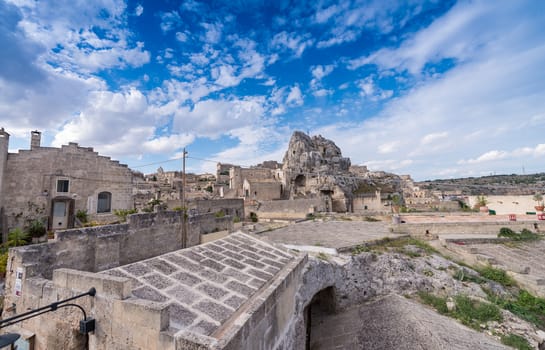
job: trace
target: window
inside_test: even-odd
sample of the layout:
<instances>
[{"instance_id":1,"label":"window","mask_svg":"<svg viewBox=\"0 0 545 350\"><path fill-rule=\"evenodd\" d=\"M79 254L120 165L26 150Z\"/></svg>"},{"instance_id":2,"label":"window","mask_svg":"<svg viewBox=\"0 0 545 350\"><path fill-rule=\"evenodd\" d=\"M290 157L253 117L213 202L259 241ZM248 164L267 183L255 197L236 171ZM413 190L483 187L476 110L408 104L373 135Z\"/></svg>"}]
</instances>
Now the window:
<instances>
[{"instance_id":1,"label":"window","mask_svg":"<svg viewBox=\"0 0 545 350\"><path fill-rule=\"evenodd\" d=\"M102 192L98 194L97 213L106 213L111 211L111 196L112 196L110 192Z\"/></svg>"},{"instance_id":2,"label":"window","mask_svg":"<svg viewBox=\"0 0 545 350\"><path fill-rule=\"evenodd\" d=\"M65 180L64 179L60 180L57 180L57 192L61 193L65 193L69 192L69 180Z\"/></svg>"}]
</instances>

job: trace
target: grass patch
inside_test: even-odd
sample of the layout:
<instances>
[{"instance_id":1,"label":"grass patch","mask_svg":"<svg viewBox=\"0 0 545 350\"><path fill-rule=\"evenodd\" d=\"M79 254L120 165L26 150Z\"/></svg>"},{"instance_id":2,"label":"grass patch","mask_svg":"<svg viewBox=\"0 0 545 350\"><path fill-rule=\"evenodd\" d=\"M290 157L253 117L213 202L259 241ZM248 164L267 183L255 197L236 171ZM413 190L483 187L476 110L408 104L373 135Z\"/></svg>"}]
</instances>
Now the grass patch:
<instances>
[{"instance_id":1,"label":"grass patch","mask_svg":"<svg viewBox=\"0 0 545 350\"><path fill-rule=\"evenodd\" d=\"M382 220L373 217L367 216L365 216L363 220L367 222L378 222Z\"/></svg>"},{"instance_id":2,"label":"grass patch","mask_svg":"<svg viewBox=\"0 0 545 350\"><path fill-rule=\"evenodd\" d=\"M501 321L502 317L500 309L494 304L476 301L471 299L465 295L458 295L454 297L454 301L457 306L450 312L447 307L447 297L440 297L427 292L419 292L418 295L421 301L426 304L431 306L441 314L452 317L458 320L462 323L474 329L479 330L480 328L480 324L492 321Z\"/></svg>"},{"instance_id":3,"label":"grass patch","mask_svg":"<svg viewBox=\"0 0 545 350\"><path fill-rule=\"evenodd\" d=\"M327 261L329 260L329 256L325 253L321 252L317 254L317 258L323 260Z\"/></svg>"},{"instance_id":4,"label":"grass patch","mask_svg":"<svg viewBox=\"0 0 545 350\"><path fill-rule=\"evenodd\" d=\"M476 271L482 276L487 279L501 284L506 287L511 287L517 285L515 280L508 275L505 270L495 268L490 266L488 266L481 268L477 268Z\"/></svg>"},{"instance_id":5,"label":"grass patch","mask_svg":"<svg viewBox=\"0 0 545 350\"><path fill-rule=\"evenodd\" d=\"M418 295L420 299L423 303L431 306L435 309L441 314L445 314L444 315L449 313L446 303L446 297L440 297L427 292L419 292Z\"/></svg>"},{"instance_id":6,"label":"grass patch","mask_svg":"<svg viewBox=\"0 0 545 350\"><path fill-rule=\"evenodd\" d=\"M456 309L452 311L452 316L456 318L469 327L479 330L481 323L485 323L489 321L502 321L502 317L500 309L496 305L489 303L485 303L473 300L464 295L457 295L455 298Z\"/></svg>"},{"instance_id":7,"label":"grass patch","mask_svg":"<svg viewBox=\"0 0 545 350\"><path fill-rule=\"evenodd\" d=\"M545 299L533 295L527 291L521 289L518 294L517 298L512 300L497 298L494 301L500 306L525 320L534 324L541 329L545 329Z\"/></svg>"},{"instance_id":8,"label":"grass patch","mask_svg":"<svg viewBox=\"0 0 545 350\"><path fill-rule=\"evenodd\" d=\"M532 350L534 349L524 337L514 334L510 334L508 335L502 335L501 340L502 344L509 346L510 346L519 350Z\"/></svg>"},{"instance_id":9,"label":"grass patch","mask_svg":"<svg viewBox=\"0 0 545 350\"><path fill-rule=\"evenodd\" d=\"M352 247L351 254L354 255L358 255L365 252L370 252L371 250L367 245L361 244L353 248Z\"/></svg>"}]
</instances>

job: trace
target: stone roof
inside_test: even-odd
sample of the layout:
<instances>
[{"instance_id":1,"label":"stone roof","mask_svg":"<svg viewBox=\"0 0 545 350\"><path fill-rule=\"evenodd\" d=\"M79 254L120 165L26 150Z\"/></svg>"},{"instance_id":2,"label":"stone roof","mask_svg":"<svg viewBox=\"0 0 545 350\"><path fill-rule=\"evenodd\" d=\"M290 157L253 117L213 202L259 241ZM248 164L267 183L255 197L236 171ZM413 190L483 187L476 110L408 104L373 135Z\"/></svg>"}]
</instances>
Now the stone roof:
<instances>
[{"instance_id":1,"label":"stone roof","mask_svg":"<svg viewBox=\"0 0 545 350\"><path fill-rule=\"evenodd\" d=\"M186 329L202 335L210 335L227 320L258 291L272 281L282 268L295 259L296 255L242 233L234 233L224 238L198 246L180 250L138 262L101 272L100 273L132 279L132 297L168 304L170 308L170 328L175 331Z\"/></svg>"}]
</instances>

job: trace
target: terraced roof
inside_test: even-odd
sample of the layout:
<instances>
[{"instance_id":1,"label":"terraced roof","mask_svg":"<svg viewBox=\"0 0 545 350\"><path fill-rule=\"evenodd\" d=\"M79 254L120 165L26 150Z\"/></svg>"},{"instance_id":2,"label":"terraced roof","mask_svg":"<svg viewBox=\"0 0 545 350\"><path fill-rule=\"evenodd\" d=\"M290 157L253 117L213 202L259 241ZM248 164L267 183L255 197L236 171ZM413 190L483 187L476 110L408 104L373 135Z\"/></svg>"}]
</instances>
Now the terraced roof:
<instances>
[{"instance_id":1,"label":"terraced roof","mask_svg":"<svg viewBox=\"0 0 545 350\"><path fill-rule=\"evenodd\" d=\"M295 258L294 254L242 233L236 233L224 238L198 246L180 250L138 262L104 271L100 273L132 279L132 297L168 304L170 308L170 328L174 330L186 329L199 334L210 335L223 323L228 319L262 287L268 284L283 267Z\"/></svg>"}]
</instances>

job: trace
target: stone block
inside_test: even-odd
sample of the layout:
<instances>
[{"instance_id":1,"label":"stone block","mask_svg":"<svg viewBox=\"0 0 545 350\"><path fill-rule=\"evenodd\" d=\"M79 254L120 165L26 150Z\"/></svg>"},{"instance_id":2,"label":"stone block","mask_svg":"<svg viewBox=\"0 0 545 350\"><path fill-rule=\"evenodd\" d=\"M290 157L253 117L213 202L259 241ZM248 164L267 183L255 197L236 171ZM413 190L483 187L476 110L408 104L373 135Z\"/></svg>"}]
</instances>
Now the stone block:
<instances>
[{"instance_id":1,"label":"stone block","mask_svg":"<svg viewBox=\"0 0 545 350\"><path fill-rule=\"evenodd\" d=\"M38 298L42 298L43 289L44 285L48 282L48 280L43 278L39 278L34 277L36 278L28 278L24 280L24 282L23 289L25 294L28 294Z\"/></svg>"},{"instance_id":2,"label":"stone block","mask_svg":"<svg viewBox=\"0 0 545 350\"><path fill-rule=\"evenodd\" d=\"M132 295L136 297L137 298L142 299L147 301L158 302L160 303L168 300L168 298L155 289L148 286L143 286L141 287L136 289L132 291Z\"/></svg>"},{"instance_id":3,"label":"stone block","mask_svg":"<svg viewBox=\"0 0 545 350\"><path fill-rule=\"evenodd\" d=\"M158 331L164 330L168 328L170 316L168 305L160 303L152 302L145 300L133 300L130 299L122 301L115 301L113 309L114 315L112 317L128 324L130 323Z\"/></svg>"},{"instance_id":4,"label":"stone block","mask_svg":"<svg viewBox=\"0 0 545 350\"><path fill-rule=\"evenodd\" d=\"M212 318L220 323L222 323L232 315L233 311L232 309L226 307L221 305L221 304L210 301L202 301L195 305L195 309L200 311Z\"/></svg>"}]
</instances>

